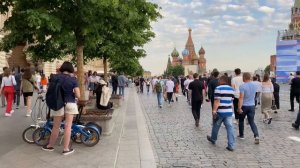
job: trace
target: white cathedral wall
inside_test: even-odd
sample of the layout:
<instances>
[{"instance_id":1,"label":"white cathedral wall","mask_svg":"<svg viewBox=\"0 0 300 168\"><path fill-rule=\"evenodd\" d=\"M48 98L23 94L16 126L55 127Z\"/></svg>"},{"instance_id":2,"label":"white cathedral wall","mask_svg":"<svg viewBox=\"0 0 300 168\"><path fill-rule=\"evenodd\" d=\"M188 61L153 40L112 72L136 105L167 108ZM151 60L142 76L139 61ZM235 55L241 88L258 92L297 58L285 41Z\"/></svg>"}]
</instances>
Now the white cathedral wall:
<instances>
[{"instance_id":1,"label":"white cathedral wall","mask_svg":"<svg viewBox=\"0 0 300 168\"><path fill-rule=\"evenodd\" d=\"M198 65L184 65L184 72L185 76L186 76L190 74L198 73Z\"/></svg>"}]
</instances>

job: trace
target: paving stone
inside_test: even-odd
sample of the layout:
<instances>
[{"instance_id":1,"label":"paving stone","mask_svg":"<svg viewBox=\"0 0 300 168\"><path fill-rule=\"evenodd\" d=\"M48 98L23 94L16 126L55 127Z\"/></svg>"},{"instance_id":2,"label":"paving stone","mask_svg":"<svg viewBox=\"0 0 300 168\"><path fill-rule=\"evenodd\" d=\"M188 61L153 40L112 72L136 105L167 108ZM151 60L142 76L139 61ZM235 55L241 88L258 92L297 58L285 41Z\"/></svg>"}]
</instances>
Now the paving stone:
<instances>
[{"instance_id":1,"label":"paving stone","mask_svg":"<svg viewBox=\"0 0 300 168\"><path fill-rule=\"evenodd\" d=\"M141 94L139 96L142 104L150 134L151 141L156 152L157 165L162 168L167 167L213 167L260 167L264 168L273 167L299 167L300 163L300 142L289 139L289 137L299 137L299 131L296 131L291 128L291 123L295 120L297 113L288 112L289 106L289 85L281 85L281 94L280 92L281 108L277 114L272 114L273 120L272 125L266 125L262 123L262 114L259 105L256 111L255 121L257 125L261 140L259 145L255 145L253 135L249 125L245 125L245 140L236 139L236 151L230 152L225 149L227 145L226 130L223 126L220 128L218 140L216 145L211 145L206 139L206 135L211 134L211 112L210 103L205 103L201 111L200 127L195 129L191 108L187 103L183 96L179 97L179 101L172 104L172 107L164 106L161 110L157 105L156 94L151 95ZM238 126L234 124L234 129L235 135L238 135Z\"/></svg>"}]
</instances>

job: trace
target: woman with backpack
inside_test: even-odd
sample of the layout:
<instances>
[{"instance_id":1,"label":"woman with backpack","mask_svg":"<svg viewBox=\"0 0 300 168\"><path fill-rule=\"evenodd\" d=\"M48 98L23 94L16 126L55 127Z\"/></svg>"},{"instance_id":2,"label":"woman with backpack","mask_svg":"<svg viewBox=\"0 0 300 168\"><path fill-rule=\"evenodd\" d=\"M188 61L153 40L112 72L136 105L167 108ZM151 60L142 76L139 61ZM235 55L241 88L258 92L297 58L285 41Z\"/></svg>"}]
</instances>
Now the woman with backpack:
<instances>
[{"instance_id":1,"label":"woman with backpack","mask_svg":"<svg viewBox=\"0 0 300 168\"><path fill-rule=\"evenodd\" d=\"M21 86L20 88L21 92L20 94L22 95L23 93L24 98L26 101L26 117L32 116L31 115L31 111L32 113L31 106L31 99L33 95L34 89L39 90L37 86L36 81L34 77L31 72L31 70L30 68L26 68L22 77Z\"/></svg>"},{"instance_id":2,"label":"woman with backpack","mask_svg":"<svg viewBox=\"0 0 300 168\"><path fill-rule=\"evenodd\" d=\"M62 154L65 155L71 154L75 150L70 148L71 128L74 115L79 114L76 101L76 98L80 98L80 92L79 88L78 83L75 77L72 77L72 73L74 73L74 69L73 65L69 62L64 62L60 68L59 70L61 74L56 75L53 80L59 83L62 89L63 97L64 107L63 107L56 111L52 111L51 114L53 117L53 126L50 138L49 143L48 145L42 147L42 150L49 151L54 151L54 146L59 134L60 130L61 123L63 118L65 119L64 124L64 148ZM50 86L47 93L50 93L55 91L54 87L53 86L54 91L50 89ZM52 104L51 99L49 103L46 94L46 100L47 104Z\"/></svg>"},{"instance_id":3,"label":"woman with backpack","mask_svg":"<svg viewBox=\"0 0 300 168\"><path fill-rule=\"evenodd\" d=\"M158 79L155 84L154 86L155 90L155 91L157 95L158 104L159 108L162 108L163 104L163 99L162 101L163 97L163 92L164 82L162 81L162 77L158 77Z\"/></svg>"},{"instance_id":4,"label":"woman with backpack","mask_svg":"<svg viewBox=\"0 0 300 168\"><path fill-rule=\"evenodd\" d=\"M15 79L13 75L11 75L11 72L9 68L6 68L4 71L2 80L1 85L1 87L0 94L4 94L7 102L7 105L5 115L6 117L10 117L14 111L13 109L12 111L12 107L14 96L14 85L16 85L16 83Z\"/></svg>"}]
</instances>

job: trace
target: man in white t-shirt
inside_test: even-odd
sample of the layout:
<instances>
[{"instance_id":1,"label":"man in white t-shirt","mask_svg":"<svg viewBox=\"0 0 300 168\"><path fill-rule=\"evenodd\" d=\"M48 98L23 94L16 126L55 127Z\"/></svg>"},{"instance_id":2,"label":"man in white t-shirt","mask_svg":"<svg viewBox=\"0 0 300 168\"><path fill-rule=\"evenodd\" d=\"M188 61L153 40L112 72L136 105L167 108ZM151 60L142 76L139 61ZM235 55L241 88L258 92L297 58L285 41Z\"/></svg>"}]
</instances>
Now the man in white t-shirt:
<instances>
[{"instance_id":1,"label":"man in white t-shirt","mask_svg":"<svg viewBox=\"0 0 300 168\"><path fill-rule=\"evenodd\" d=\"M257 90L256 91L255 102L255 106L256 108L257 104L261 104L259 102L261 101L257 100L261 97L260 96L262 89L262 85L260 81L259 83L257 76L253 76L253 82L256 86Z\"/></svg>"},{"instance_id":2,"label":"man in white t-shirt","mask_svg":"<svg viewBox=\"0 0 300 168\"><path fill-rule=\"evenodd\" d=\"M189 74L188 79L185 80L184 85L186 90L187 100L190 104L191 101L191 92L189 90L189 84L194 81L193 77L194 76L190 75Z\"/></svg>"},{"instance_id":3,"label":"man in white t-shirt","mask_svg":"<svg viewBox=\"0 0 300 168\"><path fill-rule=\"evenodd\" d=\"M170 76L166 82L166 87L167 97L169 105L169 107L172 99L172 98L175 85L174 82L173 82L171 77Z\"/></svg>"},{"instance_id":4,"label":"man in white t-shirt","mask_svg":"<svg viewBox=\"0 0 300 168\"><path fill-rule=\"evenodd\" d=\"M243 78L241 74L241 70L238 68L234 70L236 76L231 80L231 85L234 90L234 102L233 100L234 109L235 119L238 120L239 118L238 108L238 104L240 93L240 87L244 82L243 83Z\"/></svg>"}]
</instances>

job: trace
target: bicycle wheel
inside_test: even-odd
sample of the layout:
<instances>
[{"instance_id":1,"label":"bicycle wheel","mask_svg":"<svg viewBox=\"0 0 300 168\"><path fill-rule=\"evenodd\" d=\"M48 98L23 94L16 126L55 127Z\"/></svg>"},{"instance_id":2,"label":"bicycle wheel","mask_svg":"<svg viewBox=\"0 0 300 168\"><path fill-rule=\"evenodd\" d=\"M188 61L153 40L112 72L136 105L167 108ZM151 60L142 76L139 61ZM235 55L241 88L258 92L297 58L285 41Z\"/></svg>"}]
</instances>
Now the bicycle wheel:
<instances>
[{"instance_id":1,"label":"bicycle wheel","mask_svg":"<svg viewBox=\"0 0 300 168\"><path fill-rule=\"evenodd\" d=\"M91 147L95 145L99 142L99 136L98 131L94 128L88 127L84 127L82 131L86 133L89 136L86 136L82 134L81 135L81 140L83 143L84 144L87 146Z\"/></svg>"},{"instance_id":2,"label":"bicycle wheel","mask_svg":"<svg viewBox=\"0 0 300 168\"><path fill-rule=\"evenodd\" d=\"M23 131L22 135L22 139L26 142L30 144L34 144L33 135L34 131L39 127L36 126L31 126L27 128Z\"/></svg>"},{"instance_id":3,"label":"bicycle wheel","mask_svg":"<svg viewBox=\"0 0 300 168\"><path fill-rule=\"evenodd\" d=\"M99 132L99 139L102 133L102 127L94 122L87 122L89 123L85 124L85 126L90 126L91 125L97 128Z\"/></svg>"},{"instance_id":4,"label":"bicycle wheel","mask_svg":"<svg viewBox=\"0 0 300 168\"><path fill-rule=\"evenodd\" d=\"M71 137L72 141L78 144L82 144L81 138L81 134L73 134L75 135L71 135Z\"/></svg>"},{"instance_id":5,"label":"bicycle wheel","mask_svg":"<svg viewBox=\"0 0 300 168\"><path fill-rule=\"evenodd\" d=\"M33 133L32 138L35 144L40 145L38 146L43 146L48 144L49 142L50 137L51 133L49 130L43 128L40 128L36 129Z\"/></svg>"}]
</instances>

